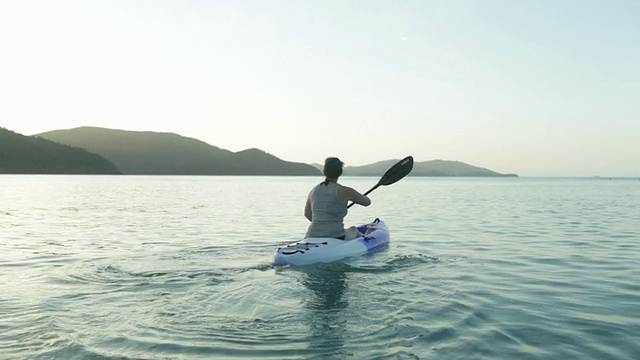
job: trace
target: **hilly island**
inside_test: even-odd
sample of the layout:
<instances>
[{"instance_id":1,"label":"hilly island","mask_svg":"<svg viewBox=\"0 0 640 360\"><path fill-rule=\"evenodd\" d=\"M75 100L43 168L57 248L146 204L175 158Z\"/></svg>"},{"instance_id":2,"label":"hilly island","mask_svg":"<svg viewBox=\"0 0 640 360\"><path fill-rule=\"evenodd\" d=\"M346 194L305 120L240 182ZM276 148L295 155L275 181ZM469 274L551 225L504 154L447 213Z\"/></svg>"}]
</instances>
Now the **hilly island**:
<instances>
[{"instance_id":1,"label":"hilly island","mask_svg":"<svg viewBox=\"0 0 640 360\"><path fill-rule=\"evenodd\" d=\"M61 144L42 138L21 135L0 127L0 174L121 174L114 164L95 154L81 148Z\"/></svg>"},{"instance_id":2,"label":"hilly island","mask_svg":"<svg viewBox=\"0 0 640 360\"><path fill-rule=\"evenodd\" d=\"M285 161L256 148L234 152L211 145L199 140L172 133L145 131L130 131L91 127L80 127L72 129L51 131L27 137L0 127L0 173L47 174L118 174L141 175L273 175L296 176L322 176L321 166ZM518 176L511 174L503 174L455 161L433 160L422 162L416 162L411 176ZM386 160L372 164L345 168L345 175L356 176L380 176L398 160Z\"/></svg>"},{"instance_id":3,"label":"hilly island","mask_svg":"<svg viewBox=\"0 0 640 360\"><path fill-rule=\"evenodd\" d=\"M285 161L257 149L251 149L235 152L216 147L196 139L185 137L172 133L129 131L90 127L81 127L68 130L59 130L38 134L37 136L60 143L79 147L101 156L116 165L123 174L150 175L289 175L293 176L320 175L319 171L310 165Z\"/></svg>"}]
</instances>

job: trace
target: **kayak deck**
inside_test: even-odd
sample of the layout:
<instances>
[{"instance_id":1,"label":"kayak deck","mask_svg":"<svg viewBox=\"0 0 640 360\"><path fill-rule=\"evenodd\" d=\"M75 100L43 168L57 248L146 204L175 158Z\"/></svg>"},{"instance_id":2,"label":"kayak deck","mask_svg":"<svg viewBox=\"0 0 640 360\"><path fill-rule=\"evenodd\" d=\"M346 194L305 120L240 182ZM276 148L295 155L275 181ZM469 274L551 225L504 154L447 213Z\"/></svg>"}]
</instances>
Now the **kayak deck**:
<instances>
[{"instance_id":1,"label":"kayak deck","mask_svg":"<svg viewBox=\"0 0 640 360\"><path fill-rule=\"evenodd\" d=\"M333 238L307 238L297 242L280 247L276 251L274 261L276 265L305 265L317 263L324 263L331 262L355 256L359 256L375 250L385 245L389 242L389 230L383 221L376 219L371 223L359 226L360 231L365 230L365 235L352 240L341 240Z\"/></svg>"}]
</instances>

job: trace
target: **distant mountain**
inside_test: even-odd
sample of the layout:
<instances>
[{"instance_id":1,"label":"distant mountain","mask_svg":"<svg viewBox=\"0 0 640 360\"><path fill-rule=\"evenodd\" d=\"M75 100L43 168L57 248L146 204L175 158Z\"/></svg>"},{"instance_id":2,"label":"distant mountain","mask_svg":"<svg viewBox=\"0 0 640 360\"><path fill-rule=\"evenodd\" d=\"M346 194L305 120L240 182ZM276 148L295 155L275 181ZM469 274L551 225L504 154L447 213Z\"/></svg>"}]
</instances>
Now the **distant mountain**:
<instances>
[{"instance_id":1,"label":"distant mountain","mask_svg":"<svg viewBox=\"0 0 640 360\"><path fill-rule=\"evenodd\" d=\"M322 175L320 171L309 165L300 163L283 161L261 150L254 148L237 152L234 154L235 160L254 170L262 175L311 175L315 176ZM274 160L278 160L277 166L274 166Z\"/></svg>"},{"instance_id":2,"label":"distant mountain","mask_svg":"<svg viewBox=\"0 0 640 360\"><path fill-rule=\"evenodd\" d=\"M413 169L409 176L440 176L463 177L502 177L506 176L513 177L518 177L514 174L502 174L487 169L474 166L458 161L436 160L415 162ZM390 160L382 161L367 165L354 167L346 167L344 171L344 175L359 176L381 176L392 166L400 160L398 159L394 160Z\"/></svg>"},{"instance_id":3,"label":"distant mountain","mask_svg":"<svg viewBox=\"0 0 640 360\"><path fill-rule=\"evenodd\" d=\"M258 149L249 149L235 153L206 143L199 140L171 133L130 131L90 127L81 127L67 130L57 130L43 133L38 136L61 143L83 148L100 155L113 163L125 174L158 175L293 175L297 176L308 175L322 175L319 171L310 165L285 161Z\"/></svg>"},{"instance_id":4,"label":"distant mountain","mask_svg":"<svg viewBox=\"0 0 640 360\"><path fill-rule=\"evenodd\" d=\"M25 136L0 127L0 173L7 174L116 174L120 173L114 164L97 155L80 148L60 144L42 138Z\"/></svg>"}]
</instances>

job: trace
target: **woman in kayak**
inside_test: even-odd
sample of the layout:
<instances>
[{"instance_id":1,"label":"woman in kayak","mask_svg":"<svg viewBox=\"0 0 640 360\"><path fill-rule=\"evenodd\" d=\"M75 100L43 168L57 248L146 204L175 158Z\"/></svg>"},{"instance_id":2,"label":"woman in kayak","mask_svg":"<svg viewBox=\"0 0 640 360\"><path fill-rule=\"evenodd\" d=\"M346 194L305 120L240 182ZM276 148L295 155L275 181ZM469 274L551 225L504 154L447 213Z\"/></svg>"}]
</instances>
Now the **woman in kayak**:
<instances>
[{"instance_id":1,"label":"woman in kayak","mask_svg":"<svg viewBox=\"0 0 640 360\"><path fill-rule=\"evenodd\" d=\"M306 238L315 237L327 237L348 240L354 239L361 235L356 227L344 228L343 220L347 213L347 203L350 201L363 206L369 206L372 200L349 187L343 186L337 183L338 179L342 174L344 165L341 160L335 157L330 157L325 160L323 171L325 178L323 182L315 186L310 192L307 198L304 213L305 217L311 222L306 233Z\"/></svg>"}]
</instances>

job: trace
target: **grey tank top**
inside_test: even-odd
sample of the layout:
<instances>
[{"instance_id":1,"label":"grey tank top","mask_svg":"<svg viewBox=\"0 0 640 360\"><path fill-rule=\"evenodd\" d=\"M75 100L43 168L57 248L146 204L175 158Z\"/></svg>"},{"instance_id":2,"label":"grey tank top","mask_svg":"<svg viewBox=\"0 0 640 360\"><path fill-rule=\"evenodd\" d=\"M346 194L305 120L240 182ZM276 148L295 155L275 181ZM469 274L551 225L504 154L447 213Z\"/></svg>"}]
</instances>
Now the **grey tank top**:
<instances>
[{"instance_id":1,"label":"grey tank top","mask_svg":"<svg viewBox=\"0 0 640 360\"><path fill-rule=\"evenodd\" d=\"M306 237L331 237L336 238L345 235L343 220L347 213L347 201L342 201L338 195L338 191L341 185L331 182L326 186L322 183L316 186L312 191L311 199L312 221L307 230Z\"/></svg>"}]
</instances>

